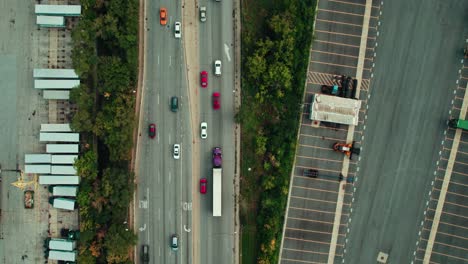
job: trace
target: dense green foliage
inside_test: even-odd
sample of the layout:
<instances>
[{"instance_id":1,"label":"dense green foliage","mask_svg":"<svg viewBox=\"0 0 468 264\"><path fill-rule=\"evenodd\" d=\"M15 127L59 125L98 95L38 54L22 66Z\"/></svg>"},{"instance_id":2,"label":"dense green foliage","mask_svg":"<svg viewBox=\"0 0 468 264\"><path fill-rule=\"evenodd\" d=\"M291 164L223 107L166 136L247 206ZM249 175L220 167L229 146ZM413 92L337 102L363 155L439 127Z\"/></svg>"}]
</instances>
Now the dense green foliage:
<instances>
[{"instance_id":1,"label":"dense green foliage","mask_svg":"<svg viewBox=\"0 0 468 264\"><path fill-rule=\"evenodd\" d=\"M316 0L276 0L256 3L245 1L244 5L253 5L252 11L243 9L243 30L242 34L243 56L242 88L243 94L242 107L236 119L242 124L242 170L244 190L241 194L246 203L254 202L255 206L244 207L243 224L249 228L248 214L257 214L256 225L257 256L252 256L259 263L277 263L285 211L301 110L310 46L312 38L313 24ZM258 20L255 28L251 24L246 26L246 20L254 17ZM244 263L252 263L251 259L244 259Z\"/></svg>"},{"instance_id":2,"label":"dense green foliage","mask_svg":"<svg viewBox=\"0 0 468 264\"><path fill-rule=\"evenodd\" d=\"M80 209L80 224L79 263L131 263L130 253L138 238L127 223L128 209L133 193L133 175L129 170L129 161L131 156L132 136L135 120L134 113L137 66L138 28L138 0L82 0L83 13L79 23L72 32L73 47L72 56L74 67L84 83L71 92L71 99L78 107L78 111L73 117L72 128L82 134L87 140L75 165L81 178L80 189L77 199Z\"/></svg>"}]
</instances>

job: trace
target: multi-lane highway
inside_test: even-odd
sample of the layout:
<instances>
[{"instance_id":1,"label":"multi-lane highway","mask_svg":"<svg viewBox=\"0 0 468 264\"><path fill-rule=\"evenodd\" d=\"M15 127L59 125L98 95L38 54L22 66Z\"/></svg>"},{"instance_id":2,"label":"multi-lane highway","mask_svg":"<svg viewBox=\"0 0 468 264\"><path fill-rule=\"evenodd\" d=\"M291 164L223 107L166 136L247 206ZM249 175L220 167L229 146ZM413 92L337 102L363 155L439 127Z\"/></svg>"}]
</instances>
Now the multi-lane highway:
<instances>
[{"instance_id":1,"label":"multi-lane highway","mask_svg":"<svg viewBox=\"0 0 468 264\"><path fill-rule=\"evenodd\" d=\"M230 1L217 2L213 0L204 0L196 4L183 1L147 1L145 16L145 51L144 78L142 86L141 103L137 157L137 191L135 199L135 226L139 234L136 259L140 263L141 245L149 245L150 263L229 263L234 261L234 119L233 70L234 66L232 12L233 7ZM211 151L213 147L221 147L223 151L222 217L212 217L212 172ZM221 107L216 111L212 106L212 92L220 92ZM170 110L170 99L173 95L179 97L179 110L175 113ZM174 35L174 21L182 22L182 39L176 39ZM222 60L222 76L214 76L213 60ZM201 88L199 74L203 70L208 72L208 88ZM176 252L170 248L170 236L177 233L179 240L179 247ZM207 193L202 195L198 189L200 178L208 178ZM208 138L200 139L200 122L208 122ZM198 16L199 6L207 6L207 22L201 22ZM157 133L154 139L148 138L148 126L151 122L157 125ZM167 25L161 25L159 11L162 6L167 9ZM181 145L181 156L179 160L173 158L173 147L176 143Z\"/></svg>"}]
</instances>

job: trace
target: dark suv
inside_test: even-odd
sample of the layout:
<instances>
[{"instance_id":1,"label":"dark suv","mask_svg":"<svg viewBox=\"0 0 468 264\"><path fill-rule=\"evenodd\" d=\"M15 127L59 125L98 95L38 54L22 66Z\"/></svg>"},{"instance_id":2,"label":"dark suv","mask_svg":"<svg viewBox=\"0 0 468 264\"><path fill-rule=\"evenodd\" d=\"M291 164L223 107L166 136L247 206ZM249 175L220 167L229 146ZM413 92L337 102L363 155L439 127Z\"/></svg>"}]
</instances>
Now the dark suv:
<instances>
[{"instance_id":1,"label":"dark suv","mask_svg":"<svg viewBox=\"0 0 468 264\"><path fill-rule=\"evenodd\" d=\"M149 263L149 246L147 245L142 245L142 250L141 255L142 263L147 264Z\"/></svg>"},{"instance_id":2,"label":"dark suv","mask_svg":"<svg viewBox=\"0 0 468 264\"><path fill-rule=\"evenodd\" d=\"M176 96L172 96L174 97L171 97L171 102L170 107L171 105L171 111L173 112L177 112L178 108L178 98Z\"/></svg>"}]
</instances>

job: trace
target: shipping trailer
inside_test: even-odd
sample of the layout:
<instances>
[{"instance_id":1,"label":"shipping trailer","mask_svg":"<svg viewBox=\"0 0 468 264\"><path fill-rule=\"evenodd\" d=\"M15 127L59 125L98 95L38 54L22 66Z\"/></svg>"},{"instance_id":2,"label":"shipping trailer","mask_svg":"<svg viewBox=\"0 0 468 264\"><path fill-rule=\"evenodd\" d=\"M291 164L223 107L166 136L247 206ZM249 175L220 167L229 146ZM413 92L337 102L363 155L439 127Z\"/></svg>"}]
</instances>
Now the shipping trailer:
<instances>
[{"instance_id":1,"label":"shipping trailer","mask_svg":"<svg viewBox=\"0 0 468 264\"><path fill-rule=\"evenodd\" d=\"M35 80L34 81L34 88L37 89L70 89L75 88L80 85L80 80L70 79L37 79Z\"/></svg>"},{"instance_id":2,"label":"shipping trailer","mask_svg":"<svg viewBox=\"0 0 468 264\"><path fill-rule=\"evenodd\" d=\"M49 165L30 165L26 164L24 169L24 173L30 173L39 174L37 173L46 174L50 174L51 170L51 166Z\"/></svg>"},{"instance_id":3,"label":"shipping trailer","mask_svg":"<svg viewBox=\"0 0 468 264\"><path fill-rule=\"evenodd\" d=\"M52 132L54 133L44 132L40 132L39 142L79 142L79 133L60 133Z\"/></svg>"},{"instance_id":4,"label":"shipping trailer","mask_svg":"<svg viewBox=\"0 0 468 264\"><path fill-rule=\"evenodd\" d=\"M70 166L61 165L63 166L57 165L52 165L50 174L56 175L60 174L61 175L76 175L76 170L73 166L69 165Z\"/></svg>"},{"instance_id":5,"label":"shipping trailer","mask_svg":"<svg viewBox=\"0 0 468 264\"><path fill-rule=\"evenodd\" d=\"M79 79L79 77L76 73L74 69L58 69L40 68L37 68L33 69L33 78L36 79Z\"/></svg>"},{"instance_id":6,"label":"shipping trailer","mask_svg":"<svg viewBox=\"0 0 468 264\"><path fill-rule=\"evenodd\" d=\"M50 5L36 4L35 7L35 14L38 15L45 15L52 16L50 15L63 16L80 16L81 14L81 5Z\"/></svg>"},{"instance_id":7,"label":"shipping trailer","mask_svg":"<svg viewBox=\"0 0 468 264\"><path fill-rule=\"evenodd\" d=\"M52 157L51 159L52 155L50 154L25 154L25 163L28 164L39 164L41 163L46 164L51 163Z\"/></svg>"},{"instance_id":8,"label":"shipping trailer","mask_svg":"<svg viewBox=\"0 0 468 264\"><path fill-rule=\"evenodd\" d=\"M76 186L49 186L49 190L52 194L53 196L70 197L76 197L78 189L78 187Z\"/></svg>"},{"instance_id":9,"label":"shipping trailer","mask_svg":"<svg viewBox=\"0 0 468 264\"><path fill-rule=\"evenodd\" d=\"M67 123L65 124L41 124L41 127L40 132L70 132L72 131L70 126L71 125Z\"/></svg>"},{"instance_id":10,"label":"shipping trailer","mask_svg":"<svg viewBox=\"0 0 468 264\"><path fill-rule=\"evenodd\" d=\"M46 144L46 152L49 153L78 153L78 144Z\"/></svg>"},{"instance_id":11,"label":"shipping trailer","mask_svg":"<svg viewBox=\"0 0 468 264\"><path fill-rule=\"evenodd\" d=\"M62 16L44 16L38 15L36 18L36 24L41 27L48 28L64 28L65 26L65 18Z\"/></svg>"},{"instance_id":12,"label":"shipping trailer","mask_svg":"<svg viewBox=\"0 0 468 264\"><path fill-rule=\"evenodd\" d=\"M44 90L43 93L43 97L44 99L53 100L69 100L70 96L70 92L66 90L65 91L57 90Z\"/></svg>"},{"instance_id":13,"label":"shipping trailer","mask_svg":"<svg viewBox=\"0 0 468 264\"><path fill-rule=\"evenodd\" d=\"M54 164L74 164L75 161L78 157L78 155L51 155L51 163Z\"/></svg>"},{"instance_id":14,"label":"shipping trailer","mask_svg":"<svg viewBox=\"0 0 468 264\"><path fill-rule=\"evenodd\" d=\"M78 176L72 175L74 176L68 175L40 175L39 178L39 184L44 185L78 185L80 181L80 177Z\"/></svg>"}]
</instances>

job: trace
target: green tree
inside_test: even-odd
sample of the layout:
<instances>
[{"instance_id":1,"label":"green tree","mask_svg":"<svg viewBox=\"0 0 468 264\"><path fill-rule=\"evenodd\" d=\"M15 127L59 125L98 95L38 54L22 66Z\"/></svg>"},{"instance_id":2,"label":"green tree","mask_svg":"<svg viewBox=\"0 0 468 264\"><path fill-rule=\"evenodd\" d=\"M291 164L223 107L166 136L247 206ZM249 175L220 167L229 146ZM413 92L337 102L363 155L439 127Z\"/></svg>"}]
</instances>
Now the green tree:
<instances>
[{"instance_id":1,"label":"green tree","mask_svg":"<svg viewBox=\"0 0 468 264\"><path fill-rule=\"evenodd\" d=\"M79 132L92 132L94 125L94 119L93 115L94 107L95 95L87 85L81 84L80 86L72 90L70 94L70 98L71 102L75 103L79 109L74 115L71 124L72 130Z\"/></svg>"},{"instance_id":2,"label":"green tree","mask_svg":"<svg viewBox=\"0 0 468 264\"><path fill-rule=\"evenodd\" d=\"M126 231L125 226L121 224L112 224L105 236L104 243L104 248L106 252L107 258L106 256L107 263L126 263L129 259L129 253L132 247L137 243L137 237L132 230Z\"/></svg>"},{"instance_id":3,"label":"green tree","mask_svg":"<svg viewBox=\"0 0 468 264\"><path fill-rule=\"evenodd\" d=\"M98 172L97 153L93 150L89 150L83 154L76 160L74 165L77 170L78 175L91 181L95 180L98 174Z\"/></svg>"}]
</instances>

